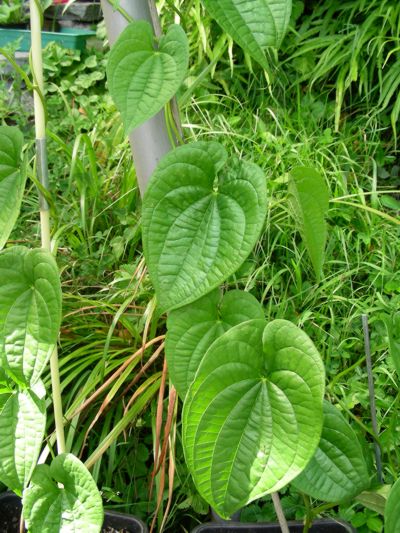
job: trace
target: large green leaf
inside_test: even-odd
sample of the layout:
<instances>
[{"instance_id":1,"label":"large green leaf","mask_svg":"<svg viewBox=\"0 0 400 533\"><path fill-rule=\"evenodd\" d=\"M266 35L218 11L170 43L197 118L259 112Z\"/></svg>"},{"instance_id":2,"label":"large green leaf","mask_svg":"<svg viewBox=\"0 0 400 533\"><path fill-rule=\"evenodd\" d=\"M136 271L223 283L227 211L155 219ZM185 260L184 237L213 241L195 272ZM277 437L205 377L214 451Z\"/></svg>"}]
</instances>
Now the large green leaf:
<instances>
[{"instance_id":1,"label":"large green leaf","mask_svg":"<svg viewBox=\"0 0 400 533\"><path fill-rule=\"evenodd\" d=\"M327 235L327 224L325 219L329 206L329 192L324 179L319 173L312 168L304 167L297 167L290 172L289 191L291 198L291 203L296 221L311 260L317 279L321 277L324 258L325 246Z\"/></svg>"},{"instance_id":2,"label":"large green leaf","mask_svg":"<svg viewBox=\"0 0 400 533\"><path fill-rule=\"evenodd\" d=\"M157 293L160 305L165 311L186 305L198 299L219 285L238 268L254 247L263 225L266 208L266 180L260 168L254 164L240 161L235 158L228 160L226 150L217 142L197 142L179 147L163 158L151 179L143 200L143 242L149 273Z\"/></svg>"},{"instance_id":3,"label":"large green leaf","mask_svg":"<svg viewBox=\"0 0 400 533\"><path fill-rule=\"evenodd\" d=\"M391 489L385 508L385 533L398 533L400 530L400 479L398 479Z\"/></svg>"},{"instance_id":4,"label":"large green leaf","mask_svg":"<svg viewBox=\"0 0 400 533\"><path fill-rule=\"evenodd\" d=\"M32 391L26 390L14 393L8 399L0 413L0 433L1 437L0 456L0 481L5 484L8 488L21 495L23 489L27 486L38 459L43 441L45 431L46 415L46 409L44 397L45 392L42 383L38 382Z\"/></svg>"},{"instance_id":5,"label":"large green leaf","mask_svg":"<svg viewBox=\"0 0 400 533\"><path fill-rule=\"evenodd\" d=\"M339 410L328 402L324 402L324 419L321 439L315 454L305 469L293 482L294 486L301 491L315 498L329 502L338 502L355 497L369 486L369 479L368 470L358 438Z\"/></svg>"},{"instance_id":6,"label":"large green leaf","mask_svg":"<svg viewBox=\"0 0 400 533\"><path fill-rule=\"evenodd\" d=\"M189 54L187 36L180 26L174 25L170 26L165 36L160 38L158 50L155 46L152 28L147 21L137 21L131 23L121 34L112 48L107 68L107 74L110 92L121 114L127 133L157 113L172 98L179 88L186 74Z\"/></svg>"},{"instance_id":7,"label":"large green leaf","mask_svg":"<svg viewBox=\"0 0 400 533\"><path fill-rule=\"evenodd\" d=\"M277 320L265 325L264 320L252 320L233 327L215 341L206 353L186 398L183 413L183 441L186 460L200 494L211 504L222 517L228 517L245 504L263 495L279 490L300 473L312 457L319 442L322 426L322 405L324 389L324 369L320 356L308 336L293 324L283 320Z\"/></svg>"},{"instance_id":8,"label":"large green leaf","mask_svg":"<svg viewBox=\"0 0 400 533\"><path fill-rule=\"evenodd\" d=\"M21 133L17 128L5 126L0 126L0 250L3 248L13 228L19 213L25 185L26 175L22 170L21 155L23 143L23 137Z\"/></svg>"},{"instance_id":9,"label":"large green leaf","mask_svg":"<svg viewBox=\"0 0 400 533\"><path fill-rule=\"evenodd\" d=\"M290 0L202 0L209 13L228 34L264 68L269 68L264 51L267 47L279 47L286 32L290 19L292 3Z\"/></svg>"},{"instance_id":10,"label":"large green leaf","mask_svg":"<svg viewBox=\"0 0 400 533\"><path fill-rule=\"evenodd\" d=\"M14 380L22 384L33 384L38 381L45 367L56 344L61 318L61 289L57 265L54 259L50 253L39 249L32 250L22 247L15 247L4 250L0 255L0 361L3 368Z\"/></svg>"},{"instance_id":11,"label":"large green leaf","mask_svg":"<svg viewBox=\"0 0 400 533\"><path fill-rule=\"evenodd\" d=\"M100 531L102 526L104 517L101 497L92 476L81 461L71 454L61 454L54 459L50 465L39 465L33 475L30 487L23 492L23 513L28 529L33 533L52 533L56 532L63 533L96 533Z\"/></svg>"},{"instance_id":12,"label":"large green leaf","mask_svg":"<svg viewBox=\"0 0 400 533\"><path fill-rule=\"evenodd\" d=\"M169 315L167 321L167 333L165 349L170 377L179 394L184 398L204 355L213 342L231 327L251 319L263 319L264 315L262 307L255 297L247 292L237 290L229 291L222 297L221 290L217 289L202 298L182 308L172 311Z\"/></svg>"}]
</instances>

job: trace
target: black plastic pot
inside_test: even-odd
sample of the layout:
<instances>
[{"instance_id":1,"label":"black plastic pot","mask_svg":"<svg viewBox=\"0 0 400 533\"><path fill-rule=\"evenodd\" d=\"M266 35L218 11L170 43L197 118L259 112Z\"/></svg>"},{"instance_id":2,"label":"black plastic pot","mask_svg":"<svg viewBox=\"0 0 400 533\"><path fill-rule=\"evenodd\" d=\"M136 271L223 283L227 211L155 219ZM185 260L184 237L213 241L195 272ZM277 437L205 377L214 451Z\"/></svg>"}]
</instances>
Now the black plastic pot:
<instances>
[{"instance_id":1,"label":"black plastic pot","mask_svg":"<svg viewBox=\"0 0 400 533\"><path fill-rule=\"evenodd\" d=\"M257 523L242 523L234 522L221 524L213 522L197 526L191 533L281 533L281 527L276 523L267 524ZM311 533L356 533L355 529L347 523L341 521L329 520L315 520L309 531ZM304 527L301 522L287 522L291 533L302 533Z\"/></svg>"},{"instance_id":2,"label":"black plastic pot","mask_svg":"<svg viewBox=\"0 0 400 533\"><path fill-rule=\"evenodd\" d=\"M22 507L20 498L11 493L5 493L0 495L0 533L19 533L19 526ZM120 513L110 511L106 511L105 518L102 531L105 533L111 531L114 533L121 530L125 533L147 533L148 529L142 521L132 516Z\"/></svg>"}]
</instances>

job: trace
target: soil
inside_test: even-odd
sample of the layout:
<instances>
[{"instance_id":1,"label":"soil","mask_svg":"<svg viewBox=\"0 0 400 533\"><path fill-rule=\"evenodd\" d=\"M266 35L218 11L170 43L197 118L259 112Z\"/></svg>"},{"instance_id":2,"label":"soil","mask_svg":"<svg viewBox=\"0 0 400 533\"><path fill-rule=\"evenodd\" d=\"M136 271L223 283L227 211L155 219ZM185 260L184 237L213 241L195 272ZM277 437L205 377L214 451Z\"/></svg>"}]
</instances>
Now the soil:
<instances>
[{"instance_id":1,"label":"soil","mask_svg":"<svg viewBox=\"0 0 400 533\"><path fill-rule=\"evenodd\" d=\"M21 505L18 503L11 502L13 503L6 503L2 505L2 515L0 518L0 533L19 533L19 528L21 509Z\"/></svg>"}]
</instances>

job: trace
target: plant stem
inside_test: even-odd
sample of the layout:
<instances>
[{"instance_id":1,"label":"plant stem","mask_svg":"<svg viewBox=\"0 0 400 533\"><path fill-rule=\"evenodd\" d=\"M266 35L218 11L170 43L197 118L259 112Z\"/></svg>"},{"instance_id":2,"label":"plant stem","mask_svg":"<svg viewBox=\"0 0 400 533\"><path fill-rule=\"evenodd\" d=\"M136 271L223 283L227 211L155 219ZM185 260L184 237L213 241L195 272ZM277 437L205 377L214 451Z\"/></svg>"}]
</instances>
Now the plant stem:
<instances>
[{"instance_id":1,"label":"plant stem","mask_svg":"<svg viewBox=\"0 0 400 533\"><path fill-rule=\"evenodd\" d=\"M116 0L108 0L109 4L113 7L113 9L121 14L127 21L128 22L132 22L134 19L120 6Z\"/></svg>"},{"instance_id":2,"label":"plant stem","mask_svg":"<svg viewBox=\"0 0 400 533\"><path fill-rule=\"evenodd\" d=\"M287 522L282 508L279 496L280 495L276 492L271 494L273 503L278 520L282 533L290 533L289 530Z\"/></svg>"},{"instance_id":3,"label":"plant stem","mask_svg":"<svg viewBox=\"0 0 400 533\"><path fill-rule=\"evenodd\" d=\"M47 191L48 188L48 174L46 140L46 116L43 97L44 91L41 30L42 18L41 8L37 0L30 0L31 36L32 47L31 48L31 64L34 83L34 101L35 123L36 147L36 169L39 181ZM65 452L65 442L59 371L57 348L55 348L50 359L50 364L52 388L52 394L57 440L57 448L59 454ZM50 220L49 207L47 201L39 191L40 211L41 235L42 247L51 252Z\"/></svg>"},{"instance_id":4,"label":"plant stem","mask_svg":"<svg viewBox=\"0 0 400 533\"><path fill-rule=\"evenodd\" d=\"M305 494L302 494L304 503L305 504L306 514L304 524L303 533L308 533L313 521L312 510L310 503L309 497Z\"/></svg>"}]
</instances>

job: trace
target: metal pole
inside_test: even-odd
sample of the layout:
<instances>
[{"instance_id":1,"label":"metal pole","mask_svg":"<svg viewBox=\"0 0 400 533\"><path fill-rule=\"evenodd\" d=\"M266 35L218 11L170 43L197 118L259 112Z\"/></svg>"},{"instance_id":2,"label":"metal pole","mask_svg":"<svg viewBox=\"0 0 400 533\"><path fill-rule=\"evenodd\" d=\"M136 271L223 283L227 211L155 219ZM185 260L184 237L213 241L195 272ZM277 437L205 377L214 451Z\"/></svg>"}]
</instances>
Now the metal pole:
<instances>
[{"instance_id":1,"label":"metal pole","mask_svg":"<svg viewBox=\"0 0 400 533\"><path fill-rule=\"evenodd\" d=\"M370 409L372 426L375 437L374 445L378 480L381 483L383 483L381 451L378 439L378 428L376 412L375 394L374 381L372 369L372 361L370 347L370 342L368 320L368 316L364 313L362 316L362 321L367 368Z\"/></svg>"},{"instance_id":2,"label":"metal pole","mask_svg":"<svg viewBox=\"0 0 400 533\"><path fill-rule=\"evenodd\" d=\"M129 136L138 183L141 195L143 195L150 177L162 157L173 148L168 133L164 111L161 111L145 123L134 130ZM160 27L154 6L154 2L145 0L120 0L118 3L119 7L135 20L148 20L152 25L156 35L160 35ZM121 12L114 9L108 0L101 0L102 7L110 45L111 47L120 34L128 24L128 21Z\"/></svg>"}]
</instances>

